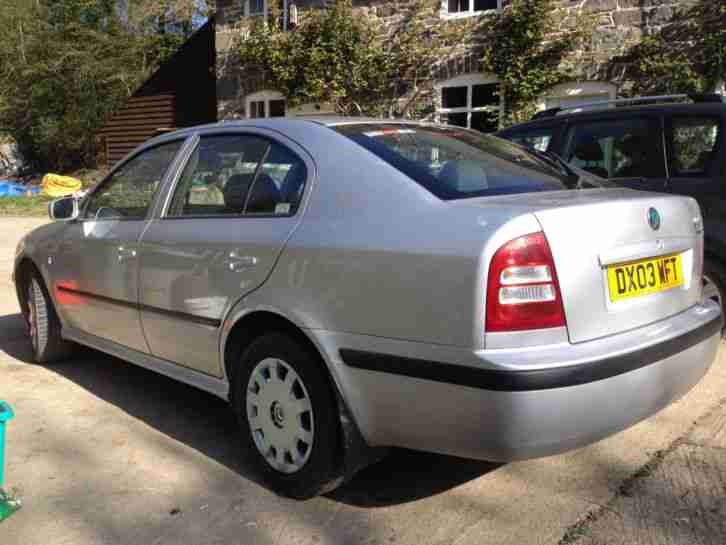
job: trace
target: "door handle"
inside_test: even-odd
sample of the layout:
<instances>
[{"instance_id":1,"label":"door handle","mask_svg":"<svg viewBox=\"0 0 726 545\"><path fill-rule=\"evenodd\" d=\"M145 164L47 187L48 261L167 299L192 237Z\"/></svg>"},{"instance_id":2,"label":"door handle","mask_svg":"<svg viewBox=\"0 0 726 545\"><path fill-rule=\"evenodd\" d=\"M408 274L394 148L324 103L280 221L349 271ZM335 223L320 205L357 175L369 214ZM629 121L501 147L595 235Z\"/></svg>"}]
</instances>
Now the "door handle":
<instances>
[{"instance_id":1,"label":"door handle","mask_svg":"<svg viewBox=\"0 0 726 545\"><path fill-rule=\"evenodd\" d=\"M137 253L135 249L122 246L117 247L117 257L119 263L124 262L137 256Z\"/></svg>"},{"instance_id":2,"label":"door handle","mask_svg":"<svg viewBox=\"0 0 726 545\"><path fill-rule=\"evenodd\" d=\"M242 256L237 253L233 251L229 253L229 259L227 262L230 270L234 272L240 272L255 266L258 262L258 258L253 256Z\"/></svg>"}]
</instances>

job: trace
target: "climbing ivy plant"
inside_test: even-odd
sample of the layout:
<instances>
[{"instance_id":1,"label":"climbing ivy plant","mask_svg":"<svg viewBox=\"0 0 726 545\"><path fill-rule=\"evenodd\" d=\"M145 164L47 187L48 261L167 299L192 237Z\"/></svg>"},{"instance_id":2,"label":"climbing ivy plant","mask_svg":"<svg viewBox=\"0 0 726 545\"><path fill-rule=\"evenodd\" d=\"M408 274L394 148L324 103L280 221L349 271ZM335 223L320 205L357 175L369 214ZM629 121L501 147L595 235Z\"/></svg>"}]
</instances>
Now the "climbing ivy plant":
<instances>
[{"instance_id":1,"label":"climbing ivy plant","mask_svg":"<svg viewBox=\"0 0 726 545\"><path fill-rule=\"evenodd\" d=\"M551 34L563 12L557 10L553 0L514 0L493 22L482 30L485 45L482 58L485 69L497 75L501 84L508 121L521 121L530 117L535 112L537 99L548 89L573 77L563 61L587 37L589 28L587 19L573 14L571 24L567 30L556 35Z\"/></svg>"},{"instance_id":2,"label":"climbing ivy plant","mask_svg":"<svg viewBox=\"0 0 726 545\"><path fill-rule=\"evenodd\" d=\"M367 17L353 10L351 0L333 0L325 8L306 12L297 28L290 32L281 32L276 24L254 22L247 32L242 32L237 48L238 60L247 72L263 74L267 84L286 95L290 107L312 102L331 103L340 114L352 115L410 116L420 112L422 102L433 86L433 71L446 46L451 43L455 29L438 24L439 0L413 0L400 7L399 16L394 23L384 25L379 18ZM269 19L273 22L279 20L272 14Z\"/></svg>"},{"instance_id":3,"label":"climbing ivy plant","mask_svg":"<svg viewBox=\"0 0 726 545\"><path fill-rule=\"evenodd\" d=\"M645 39L622 58L615 60L628 66L628 78L634 82L632 92L636 95L670 93L709 93L721 87L726 77L726 1L700 0L698 2L677 8L672 18L660 32Z\"/></svg>"},{"instance_id":4,"label":"climbing ivy plant","mask_svg":"<svg viewBox=\"0 0 726 545\"><path fill-rule=\"evenodd\" d=\"M535 101L545 90L567 78L567 73L561 66L563 58L574 49L585 33L576 26L554 38L549 35L557 13L553 0L515 0L500 13L461 19L445 20L439 16L440 0L413 0L397 5L398 17L390 19L384 25L380 18L365 17L365 12L354 10L350 0L332 0L325 9L307 11L298 26L293 32L282 32L275 23L252 22L245 32L241 32L236 51L240 65L249 73L263 74L267 85L285 94L291 107L312 102L330 103L341 114L417 117L430 113L434 109L431 99L437 66L453 53L468 49L480 52L485 69L497 75L503 85L505 101L512 120L533 111ZM279 14L271 13L268 21L279 21Z\"/></svg>"}]
</instances>

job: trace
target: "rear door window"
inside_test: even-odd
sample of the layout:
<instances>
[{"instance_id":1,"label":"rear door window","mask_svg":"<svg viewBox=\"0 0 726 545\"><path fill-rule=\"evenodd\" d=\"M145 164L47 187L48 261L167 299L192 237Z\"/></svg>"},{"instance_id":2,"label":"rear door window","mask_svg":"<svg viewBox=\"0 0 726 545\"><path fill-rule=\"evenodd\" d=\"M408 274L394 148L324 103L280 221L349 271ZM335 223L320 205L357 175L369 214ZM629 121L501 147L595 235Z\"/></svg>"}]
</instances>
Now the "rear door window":
<instances>
[{"instance_id":1,"label":"rear door window","mask_svg":"<svg viewBox=\"0 0 726 545\"><path fill-rule=\"evenodd\" d=\"M259 214L281 216L293 215L299 205L307 175L305 164L300 158L281 144L256 135L235 134L203 136L188 161L178 182L166 217L174 218L183 217L237 216Z\"/></svg>"},{"instance_id":2,"label":"rear door window","mask_svg":"<svg viewBox=\"0 0 726 545\"><path fill-rule=\"evenodd\" d=\"M665 162L662 144L661 120L654 118L626 118L614 120L597 120L571 123L565 139L564 156L565 160L578 167L603 178L665 178Z\"/></svg>"},{"instance_id":3,"label":"rear door window","mask_svg":"<svg viewBox=\"0 0 726 545\"><path fill-rule=\"evenodd\" d=\"M713 162L716 158L719 141L721 137L721 124L718 118L700 117L676 117L672 119L669 141L671 149L671 175L675 177L681 177L702 176L708 173Z\"/></svg>"}]
</instances>

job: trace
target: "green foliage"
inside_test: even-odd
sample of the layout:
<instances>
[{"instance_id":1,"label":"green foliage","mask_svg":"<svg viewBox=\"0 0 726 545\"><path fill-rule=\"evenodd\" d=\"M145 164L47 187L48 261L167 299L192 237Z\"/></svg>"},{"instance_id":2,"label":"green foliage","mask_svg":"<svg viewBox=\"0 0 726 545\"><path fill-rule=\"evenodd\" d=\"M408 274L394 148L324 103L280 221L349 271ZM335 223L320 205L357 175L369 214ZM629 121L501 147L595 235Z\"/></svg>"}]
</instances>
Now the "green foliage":
<instances>
[{"instance_id":1,"label":"green foliage","mask_svg":"<svg viewBox=\"0 0 726 545\"><path fill-rule=\"evenodd\" d=\"M115 0L3 0L7 3L0 12L0 115L0 132L8 134L17 142L20 152L30 166L40 171L52 170L61 172L95 164L97 147L96 133L110 115L166 57L173 53L185 38L185 33L152 26L133 26L119 19ZM147 0L155 5L158 0Z\"/></svg>"},{"instance_id":2,"label":"green foliage","mask_svg":"<svg viewBox=\"0 0 726 545\"><path fill-rule=\"evenodd\" d=\"M350 0L337 0L326 9L312 11L295 31L282 33L272 25L253 23L249 36L240 42L239 55L247 71L264 74L271 86L283 92L291 107L310 102L330 102L339 111L346 114L363 113L373 99L381 94L384 83L382 77L386 61L382 48L374 43L374 30L352 17Z\"/></svg>"},{"instance_id":3,"label":"green foliage","mask_svg":"<svg viewBox=\"0 0 726 545\"><path fill-rule=\"evenodd\" d=\"M712 92L726 79L726 2L710 0L699 0L695 5L682 7L677 10L669 23L660 33L646 38L623 58L617 60L629 64L628 78L634 81L633 91L634 95L691 92L689 93Z\"/></svg>"},{"instance_id":4,"label":"green foliage","mask_svg":"<svg viewBox=\"0 0 726 545\"><path fill-rule=\"evenodd\" d=\"M293 32L281 32L273 25L253 23L249 33L240 41L237 51L239 60L247 72L264 74L267 85L284 93L292 107L311 102L331 103L339 113L349 115L407 115L415 110L419 98L431 87L433 64L440 58L443 30L426 25L425 21L435 13L438 3L430 0L414 0L402 9L402 18L387 29L371 20L355 14L350 0L335 0L325 8L306 13L300 25ZM404 103L398 101L408 94Z\"/></svg>"},{"instance_id":5,"label":"green foliage","mask_svg":"<svg viewBox=\"0 0 726 545\"><path fill-rule=\"evenodd\" d=\"M568 79L569 75L561 66L566 55L573 51L586 32L583 22L579 22L572 30L552 39L548 36L556 26L557 14L553 0L515 0L492 22L487 21L482 31L488 45L483 52L483 63L487 70L497 75L502 84L507 113L511 121L527 120L534 111L536 100L548 89Z\"/></svg>"},{"instance_id":6,"label":"green foliage","mask_svg":"<svg viewBox=\"0 0 726 545\"><path fill-rule=\"evenodd\" d=\"M9 197L0 197L0 217L5 216L28 216L47 217L48 213L48 205L54 198L44 195L38 195L30 197L25 196Z\"/></svg>"}]
</instances>

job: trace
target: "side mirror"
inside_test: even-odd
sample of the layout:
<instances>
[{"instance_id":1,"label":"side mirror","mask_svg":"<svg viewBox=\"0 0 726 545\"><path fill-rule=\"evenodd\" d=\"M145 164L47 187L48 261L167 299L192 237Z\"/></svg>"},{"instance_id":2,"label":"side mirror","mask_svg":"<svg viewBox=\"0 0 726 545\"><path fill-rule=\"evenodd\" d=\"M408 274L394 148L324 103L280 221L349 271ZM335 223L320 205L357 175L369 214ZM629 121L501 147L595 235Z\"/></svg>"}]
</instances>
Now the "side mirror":
<instances>
[{"instance_id":1,"label":"side mirror","mask_svg":"<svg viewBox=\"0 0 726 545\"><path fill-rule=\"evenodd\" d=\"M79 202L74 196L67 196L50 202L48 210L50 218L54 220L70 221L76 219L79 215Z\"/></svg>"}]
</instances>

